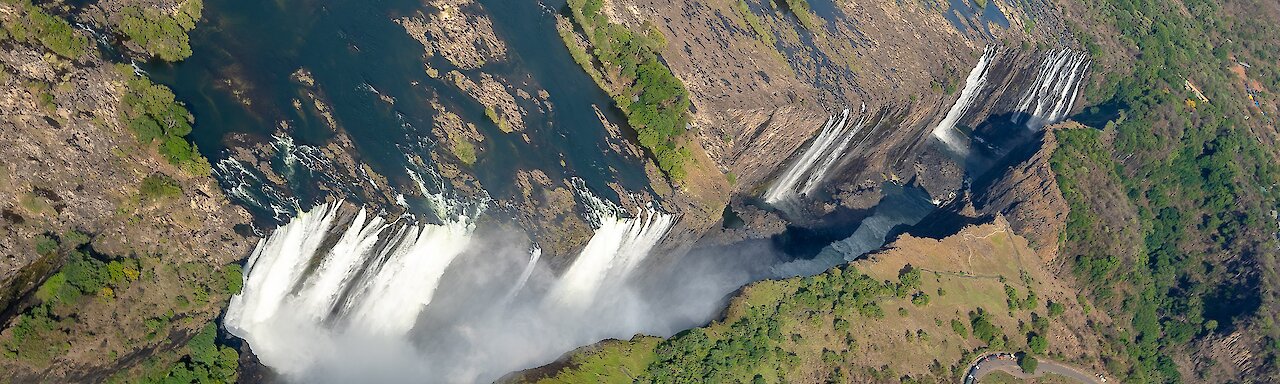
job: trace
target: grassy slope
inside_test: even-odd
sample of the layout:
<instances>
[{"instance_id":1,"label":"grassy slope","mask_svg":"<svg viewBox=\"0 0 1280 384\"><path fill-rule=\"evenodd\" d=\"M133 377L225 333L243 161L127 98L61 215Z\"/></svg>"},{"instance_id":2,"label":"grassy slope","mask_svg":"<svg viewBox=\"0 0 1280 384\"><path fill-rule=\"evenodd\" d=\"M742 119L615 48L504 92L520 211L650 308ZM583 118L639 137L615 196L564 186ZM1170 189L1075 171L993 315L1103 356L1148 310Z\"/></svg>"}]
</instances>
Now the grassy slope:
<instances>
[{"instance_id":1,"label":"grassy slope","mask_svg":"<svg viewBox=\"0 0 1280 384\"><path fill-rule=\"evenodd\" d=\"M613 341L578 351L567 359L573 363L513 380L549 383L576 380L607 382L736 381L791 382L919 380L925 382L952 382L958 379L973 355L990 344L975 337L970 313L985 309L989 321L1001 330L996 342L1011 350L1025 349L1027 332L1041 332L1051 340L1047 355L1088 366L1094 362L1089 353L1096 344L1085 327L1086 314L1065 284L1052 278L1021 237L1012 234L1002 222L972 228L943 240L902 238L881 255L812 277L760 282L748 286L732 302L724 319L656 343L653 337L639 337L629 342ZM1039 296L1033 309L1009 310L1004 286L1014 287L1023 300L1029 288ZM901 272L908 263L919 271L920 284L897 295ZM1066 304L1066 312L1036 327L1033 317L1045 316L1048 299ZM924 293L930 296L928 304L914 305L910 297ZM957 334L950 323L954 319L963 324L965 335ZM642 371L634 368L644 362L654 362Z\"/></svg>"}]
</instances>

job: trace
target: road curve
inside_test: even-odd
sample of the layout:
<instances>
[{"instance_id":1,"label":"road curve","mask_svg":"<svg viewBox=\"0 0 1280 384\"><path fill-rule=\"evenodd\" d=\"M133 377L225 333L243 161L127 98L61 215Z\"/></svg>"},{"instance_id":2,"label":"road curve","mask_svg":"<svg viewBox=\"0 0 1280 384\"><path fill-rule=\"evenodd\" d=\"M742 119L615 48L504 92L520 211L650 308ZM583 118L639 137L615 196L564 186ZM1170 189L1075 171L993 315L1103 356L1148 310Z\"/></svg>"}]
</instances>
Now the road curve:
<instances>
[{"instance_id":1,"label":"road curve","mask_svg":"<svg viewBox=\"0 0 1280 384\"><path fill-rule=\"evenodd\" d=\"M1054 361L1042 358L1037 358L1039 363L1033 375L1023 372L1017 363L1017 359L1012 357L1012 354L1004 353L989 353L973 362L965 376L964 383L971 384L996 371L1003 371L1021 379L1036 378L1051 373L1070 378L1082 383L1095 384L1105 383L1099 377L1084 370Z\"/></svg>"}]
</instances>

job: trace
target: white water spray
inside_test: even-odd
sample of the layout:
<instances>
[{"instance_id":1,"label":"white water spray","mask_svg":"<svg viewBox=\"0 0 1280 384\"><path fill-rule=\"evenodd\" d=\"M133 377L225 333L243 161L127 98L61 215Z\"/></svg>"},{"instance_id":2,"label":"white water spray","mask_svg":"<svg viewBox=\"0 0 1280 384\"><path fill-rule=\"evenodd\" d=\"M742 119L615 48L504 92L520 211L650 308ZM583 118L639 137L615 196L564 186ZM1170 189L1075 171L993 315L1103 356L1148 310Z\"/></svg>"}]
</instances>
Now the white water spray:
<instances>
[{"instance_id":1,"label":"white water spray","mask_svg":"<svg viewBox=\"0 0 1280 384\"><path fill-rule=\"evenodd\" d=\"M1068 49L1064 49L1045 56L1040 65L1034 83L1024 91L1014 111L1013 123L1023 122L1029 129L1038 130L1047 125L1059 122L1070 112L1077 95L1083 78L1088 69L1090 62L1085 52L1074 52Z\"/></svg>"},{"instance_id":2,"label":"white water spray","mask_svg":"<svg viewBox=\"0 0 1280 384\"><path fill-rule=\"evenodd\" d=\"M662 334L693 325L686 314L654 310L636 290L633 274L672 228L675 218L652 207L632 213L582 188L588 212L598 223L595 234L559 278L541 263L542 249L477 241L470 219L464 216L441 224L414 224L409 219L390 221L362 210L340 209L338 204L326 204L301 214L260 242L247 263L245 289L233 298L224 320L227 330L247 341L261 361L294 382L472 382L493 380L503 373L547 363L571 348L611 337L626 337L639 332ZM733 289L726 285L714 300Z\"/></svg>"},{"instance_id":3,"label":"white water spray","mask_svg":"<svg viewBox=\"0 0 1280 384\"><path fill-rule=\"evenodd\" d=\"M861 119L851 130L848 125L850 110L845 108L840 114L829 118L818 135L801 154L770 187L763 196L766 203L775 204L794 199L800 195L811 193L821 182L829 170L843 154L849 143L862 127Z\"/></svg>"},{"instance_id":4,"label":"white water spray","mask_svg":"<svg viewBox=\"0 0 1280 384\"><path fill-rule=\"evenodd\" d=\"M984 51L977 64L971 71L966 79L966 83L957 100L950 109L942 121L933 129L932 134L953 151L963 154L968 152L968 147L962 135L956 131L956 125L969 109L980 94L987 82L987 76L996 51L993 46L988 46Z\"/></svg>"},{"instance_id":5,"label":"white water spray","mask_svg":"<svg viewBox=\"0 0 1280 384\"><path fill-rule=\"evenodd\" d=\"M595 234L580 253L575 261L552 288L548 298L548 305L574 310L581 310L590 306L602 292L613 291L626 282L635 269L666 234L674 222L674 217L650 208L630 218L611 216L605 216Z\"/></svg>"},{"instance_id":6,"label":"white water spray","mask_svg":"<svg viewBox=\"0 0 1280 384\"><path fill-rule=\"evenodd\" d=\"M398 345L413 327L418 316L432 301L435 289L449 264L465 250L471 239L471 225L464 220L438 225L420 225L401 222L390 223L379 217L370 218L362 208L350 221L343 215L339 204L325 204L298 216L258 244L247 265L244 291L233 297L224 319L225 326L232 333L246 340L263 363L286 375L301 375L344 355L341 340L351 338Z\"/></svg>"}]
</instances>

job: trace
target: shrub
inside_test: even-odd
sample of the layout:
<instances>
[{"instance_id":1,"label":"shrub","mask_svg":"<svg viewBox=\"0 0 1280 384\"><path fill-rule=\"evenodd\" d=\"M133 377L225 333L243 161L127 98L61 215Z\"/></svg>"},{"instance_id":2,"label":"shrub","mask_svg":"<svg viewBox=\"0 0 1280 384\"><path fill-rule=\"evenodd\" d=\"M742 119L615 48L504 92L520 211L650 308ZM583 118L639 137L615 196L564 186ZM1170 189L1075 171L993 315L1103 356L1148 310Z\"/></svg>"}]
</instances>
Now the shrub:
<instances>
[{"instance_id":1,"label":"shrub","mask_svg":"<svg viewBox=\"0 0 1280 384\"><path fill-rule=\"evenodd\" d=\"M121 65L118 70L130 79L126 82L127 91L122 99L124 112L121 120L134 134L141 144L150 144L159 140L159 152L170 163L195 176L208 176L211 172L212 167L200 153L197 147L184 139L192 130L193 118L183 105L175 101L174 95L167 87L153 83L146 78L134 75L128 66Z\"/></svg>"},{"instance_id":2,"label":"shrub","mask_svg":"<svg viewBox=\"0 0 1280 384\"><path fill-rule=\"evenodd\" d=\"M917 306L924 306L928 305L930 301L930 296L926 293L922 292L918 292L912 296L912 303Z\"/></svg>"},{"instance_id":3,"label":"shrub","mask_svg":"<svg viewBox=\"0 0 1280 384\"><path fill-rule=\"evenodd\" d=\"M62 236L62 242L69 248L73 249L89 243L91 240L91 236L79 231L73 230L66 233Z\"/></svg>"},{"instance_id":4,"label":"shrub","mask_svg":"<svg viewBox=\"0 0 1280 384\"><path fill-rule=\"evenodd\" d=\"M143 199L149 201L156 201L174 198L182 196L182 190L175 180L166 175L159 173L154 173L144 178L139 187L139 192Z\"/></svg>"},{"instance_id":5,"label":"shrub","mask_svg":"<svg viewBox=\"0 0 1280 384\"><path fill-rule=\"evenodd\" d=\"M228 294L234 295L238 294L242 291L244 282L243 270L241 266L237 264L231 264L224 267L222 270L224 292Z\"/></svg>"},{"instance_id":6,"label":"shrub","mask_svg":"<svg viewBox=\"0 0 1280 384\"><path fill-rule=\"evenodd\" d=\"M1032 334L1029 338L1028 342L1028 346L1033 354L1039 355L1044 353L1047 349L1048 345L1048 340L1042 336L1037 334Z\"/></svg>"},{"instance_id":7,"label":"shrub","mask_svg":"<svg viewBox=\"0 0 1280 384\"><path fill-rule=\"evenodd\" d=\"M1048 304L1048 313L1050 317L1057 317L1061 315L1065 312L1065 306L1059 302L1051 301Z\"/></svg>"},{"instance_id":8,"label":"shrub","mask_svg":"<svg viewBox=\"0 0 1280 384\"><path fill-rule=\"evenodd\" d=\"M50 15L28 1L21 1L18 10L21 14L20 18L11 22L6 22L3 26L9 35L17 40L29 42L38 42L46 48L58 55L67 58L74 59L86 54L91 46L88 38L78 32L66 21L59 17Z\"/></svg>"},{"instance_id":9,"label":"shrub","mask_svg":"<svg viewBox=\"0 0 1280 384\"><path fill-rule=\"evenodd\" d=\"M59 243L49 236L41 235L35 238L35 250L38 255L43 256L49 256L54 254L58 249Z\"/></svg>"},{"instance_id":10,"label":"shrub","mask_svg":"<svg viewBox=\"0 0 1280 384\"><path fill-rule=\"evenodd\" d=\"M119 28L132 41L138 44L149 53L166 61L178 61L191 56L188 33L193 29L197 20L201 17L202 7L202 0L189 0L182 3L177 12L169 13L150 8L142 9L130 6L123 9Z\"/></svg>"},{"instance_id":11,"label":"shrub","mask_svg":"<svg viewBox=\"0 0 1280 384\"><path fill-rule=\"evenodd\" d=\"M1038 366L1038 360L1034 357L1028 354L1023 354L1019 361L1019 366L1024 373L1034 374Z\"/></svg>"},{"instance_id":12,"label":"shrub","mask_svg":"<svg viewBox=\"0 0 1280 384\"><path fill-rule=\"evenodd\" d=\"M454 137L452 141L451 149L455 156L457 156L462 163L469 165L473 165L477 160L476 148L471 142L464 138Z\"/></svg>"},{"instance_id":13,"label":"shrub","mask_svg":"<svg viewBox=\"0 0 1280 384\"><path fill-rule=\"evenodd\" d=\"M620 25L613 24L600 12L603 5L602 0L570 0L568 4L574 20L585 32L589 41L596 48L591 52L604 68L603 77L616 104L626 115L630 126L637 131L639 144L652 155L660 170L674 181L682 181L686 174L684 164L692 156L680 139L688 125L689 98L683 83L659 60L658 53L665 40L657 33L637 34ZM579 59L579 64L591 64ZM566 43L573 41L565 38Z\"/></svg>"},{"instance_id":14,"label":"shrub","mask_svg":"<svg viewBox=\"0 0 1280 384\"><path fill-rule=\"evenodd\" d=\"M963 337L967 338L969 333L966 327L963 322L957 319L952 319L950 324L954 332Z\"/></svg>"}]
</instances>

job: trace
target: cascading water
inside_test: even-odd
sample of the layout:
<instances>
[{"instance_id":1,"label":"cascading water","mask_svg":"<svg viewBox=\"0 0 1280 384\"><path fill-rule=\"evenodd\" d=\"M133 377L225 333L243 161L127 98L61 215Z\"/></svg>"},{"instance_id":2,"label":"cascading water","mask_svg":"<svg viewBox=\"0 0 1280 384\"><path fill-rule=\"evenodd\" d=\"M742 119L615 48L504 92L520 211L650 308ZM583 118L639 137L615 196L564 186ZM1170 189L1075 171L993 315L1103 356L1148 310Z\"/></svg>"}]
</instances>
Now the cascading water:
<instances>
[{"instance_id":1,"label":"cascading water","mask_svg":"<svg viewBox=\"0 0 1280 384\"><path fill-rule=\"evenodd\" d=\"M830 150L823 159L811 173L804 183L799 188L800 193L804 195L809 195L820 186L826 178L827 174L837 163L843 156L856 135L861 131L866 121L866 117L862 116L848 132L837 146Z\"/></svg>"},{"instance_id":2,"label":"cascading water","mask_svg":"<svg viewBox=\"0 0 1280 384\"><path fill-rule=\"evenodd\" d=\"M800 195L810 193L821 183L830 167L832 167L841 156L853 138L862 127L863 120L859 120L851 129L847 126L850 109L845 109L837 116L829 118L818 135L802 153L770 187L763 195L764 201L769 204L777 205L782 202L791 200Z\"/></svg>"},{"instance_id":3,"label":"cascading water","mask_svg":"<svg viewBox=\"0 0 1280 384\"><path fill-rule=\"evenodd\" d=\"M1074 52L1067 48L1045 56L1040 65L1034 83L1022 93L1019 103L1014 108L1013 123L1024 123L1029 129L1036 130L1060 121L1070 112L1084 76L1088 69L1090 62L1085 52Z\"/></svg>"},{"instance_id":4,"label":"cascading water","mask_svg":"<svg viewBox=\"0 0 1280 384\"><path fill-rule=\"evenodd\" d=\"M650 208L643 212L637 212L636 217L628 218L612 216L606 216L595 234L580 253L575 261L551 289L547 305L569 309L582 309L590 306L602 292L615 290L617 285L624 283L635 269L666 234L674 222L673 217Z\"/></svg>"},{"instance_id":5,"label":"cascading water","mask_svg":"<svg viewBox=\"0 0 1280 384\"><path fill-rule=\"evenodd\" d=\"M650 309L632 283L633 273L673 226L675 218L652 207L625 217L626 210L585 190L580 192L598 226L587 244L559 278L540 263L540 248L496 246L505 242L480 241L466 215L442 224L416 224L406 219L393 221L327 203L301 214L260 242L247 263L244 291L234 297L223 321L228 331L246 340L261 361L292 380L302 382L469 382L493 380L503 373L545 363L573 347L612 337L627 337L638 332L663 334L689 325L688 318ZM733 288L726 285L716 299Z\"/></svg>"},{"instance_id":6,"label":"cascading water","mask_svg":"<svg viewBox=\"0 0 1280 384\"><path fill-rule=\"evenodd\" d=\"M437 225L386 221L380 217L370 218L363 208L352 218L344 214L339 204L325 204L299 215L258 244L247 264L244 291L232 298L224 320L225 327L232 333L246 340L263 363L287 375L298 375L317 369L317 365L343 355L337 346L342 339L351 338L399 343L413 326L420 312L431 302L436 287L449 264L464 251L471 240L472 226L465 220Z\"/></svg>"},{"instance_id":7,"label":"cascading water","mask_svg":"<svg viewBox=\"0 0 1280 384\"><path fill-rule=\"evenodd\" d=\"M987 83L987 76L996 51L993 46L988 46L976 65L967 76L965 85L961 92L959 97L939 124L933 129L932 134L953 151L963 154L968 152L968 147L962 135L956 131L956 126L976 100Z\"/></svg>"}]
</instances>

